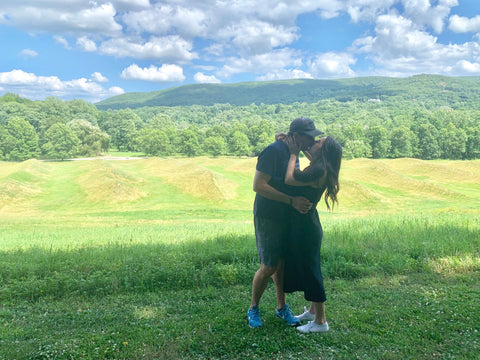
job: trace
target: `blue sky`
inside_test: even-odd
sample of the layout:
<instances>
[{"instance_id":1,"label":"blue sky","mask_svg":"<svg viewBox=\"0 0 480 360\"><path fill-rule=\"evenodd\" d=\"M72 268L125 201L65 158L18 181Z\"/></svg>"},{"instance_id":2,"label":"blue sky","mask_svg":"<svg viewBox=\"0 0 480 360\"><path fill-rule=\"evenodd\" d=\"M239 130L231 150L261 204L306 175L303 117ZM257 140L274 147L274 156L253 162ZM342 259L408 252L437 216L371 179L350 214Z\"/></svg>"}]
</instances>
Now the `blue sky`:
<instances>
[{"instance_id":1,"label":"blue sky","mask_svg":"<svg viewBox=\"0 0 480 360\"><path fill-rule=\"evenodd\" d=\"M303 78L324 79L371 76L405 77L422 73L456 76L480 76L480 1L476 0L261 0L91 0L0 0L0 95L11 92L39 101L51 95L65 100L75 98L95 102L126 92L152 91L192 83L225 83Z\"/></svg>"}]
</instances>

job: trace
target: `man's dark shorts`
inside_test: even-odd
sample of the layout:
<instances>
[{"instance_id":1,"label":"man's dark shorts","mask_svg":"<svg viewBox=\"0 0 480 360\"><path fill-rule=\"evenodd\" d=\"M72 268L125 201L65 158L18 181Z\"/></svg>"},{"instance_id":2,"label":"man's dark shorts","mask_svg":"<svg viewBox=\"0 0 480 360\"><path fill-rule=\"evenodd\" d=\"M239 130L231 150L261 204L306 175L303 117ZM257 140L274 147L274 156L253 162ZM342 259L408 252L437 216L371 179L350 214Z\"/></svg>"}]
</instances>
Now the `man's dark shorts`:
<instances>
[{"instance_id":1,"label":"man's dark shorts","mask_svg":"<svg viewBox=\"0 0 480 360\"><path fill-rule=\"evenodd\" d=\"M281 222L277 220L267 219L255 216L254 217L254 223L257 249L259 260L265 265L271 267L277 266L280 260L284 258L288 235L289 235L289 221L283 221Z\"/></svg>"}]
</instances>

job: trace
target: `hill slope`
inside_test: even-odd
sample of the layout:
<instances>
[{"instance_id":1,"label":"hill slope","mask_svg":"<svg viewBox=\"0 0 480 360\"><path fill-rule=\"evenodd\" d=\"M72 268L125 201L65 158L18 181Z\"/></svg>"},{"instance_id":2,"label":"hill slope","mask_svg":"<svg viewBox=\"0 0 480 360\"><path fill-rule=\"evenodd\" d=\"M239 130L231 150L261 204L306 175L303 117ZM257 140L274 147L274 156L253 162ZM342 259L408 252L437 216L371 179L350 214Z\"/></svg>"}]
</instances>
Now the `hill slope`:
<instances>
[{"instance_id":1,"label":"hill slope","mask_svg":"<svg viewBox=\"0 0 480 360\"><path fill-rule=\"evenodd\" d=\"M413 100L421 102L426 101L453 107L464 106L471 107L480 104L480 77L450 77L434 75L418 75L407 78L369 77L332 80L323 80L305 79L262 82L247 82L232 84L196 84L188 85L150 92L124 94L110 98L95 104L99 110L163 106L178 106L201 105L208 106L228 103L232 105L245 106L252 104L291 104L297 102L313 103L327 99L342 101L378 99Z\"/></svg>"},{"instance_id":2,"label":"hill slope","mask_svg":"<svg viewBox=\"0 0 480 360\"><path fill-rule=\"evenodd\" d=\"M157 158L123 161L112 161L104 160L57 162L52 163L32 160L21 163L0 163L0 214L5 217L14 216L56 216L113 212L123 216L136 212L153 213L157 219L173 218L177 213L183 220L185 212L203 214L209 211L217 216L221 213L231 211L242 212L250 221L254 195L252 187L256 158L216 158L197 157L193 158ZM357 159L342 162L340 204L334 213L353 214L396 212L407 213L413 211L462 209L466 211L480 208L480 161L427 161L412 159L379 160ZM318 208L324 213L325 207L322 201Z\"/></svg>"}]
</instances>

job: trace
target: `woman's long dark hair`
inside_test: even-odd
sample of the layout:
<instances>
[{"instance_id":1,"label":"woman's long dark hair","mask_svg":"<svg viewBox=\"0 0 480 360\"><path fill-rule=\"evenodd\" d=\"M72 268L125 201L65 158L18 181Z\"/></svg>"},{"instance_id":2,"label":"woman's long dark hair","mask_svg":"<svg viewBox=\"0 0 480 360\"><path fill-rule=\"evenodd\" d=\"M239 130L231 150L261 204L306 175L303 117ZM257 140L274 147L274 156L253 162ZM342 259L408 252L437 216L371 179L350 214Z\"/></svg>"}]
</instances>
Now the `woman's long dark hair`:
<instances>
[{"instance_id":1,"label":"woman's long dark hair","mask_svg":"<svg viewBox=\"0 0 480 360\"><path fill-rule=\"evenodd\" d=\"M342 147L336 140L329 136L327 136L321 148L316 151L315 154L311 154L313 158L313 164L319 164L327 173L326 188L324 198L328 209L330 210L330 201L331 203L332 209L336 203L338 205L337 194L340 188L339 183L339 173L341 165L342 153Z\"/></svg>"}]
</instances>

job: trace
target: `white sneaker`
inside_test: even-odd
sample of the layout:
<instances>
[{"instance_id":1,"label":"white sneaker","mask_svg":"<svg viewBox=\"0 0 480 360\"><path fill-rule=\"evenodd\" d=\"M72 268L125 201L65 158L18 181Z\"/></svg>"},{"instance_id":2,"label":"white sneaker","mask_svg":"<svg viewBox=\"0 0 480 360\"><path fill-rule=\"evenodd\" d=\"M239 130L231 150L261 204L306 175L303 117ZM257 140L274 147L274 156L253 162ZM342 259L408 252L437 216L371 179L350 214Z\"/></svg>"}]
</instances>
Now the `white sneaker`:
<instances>
[{"instance_id":1,"label":"white sneaker","mask_svg":"<svg viewBox=\"0 0 480 360\"><path fill-rule=\"evenodd\" d=\"M303 333L318 332L327 332L329 329L328 324L326 321L324 324L320 325L314 322L314 321L310 321L305 325L297 327L297 330Z\"/></svg>"},{"instance_id":2,"label":"white sneaker","mask_svg":"<svg viewBox=\"0 0 480 360\"><path fill-rule=\"evenodd\" d=\"M306 320L310 321L315 319L315 314L310 313L309 310L308 311L306 307L304 307L304 313L303 313L300 315L296 316L300 321L304 321Z\"/></svg>"}]
</instances>

